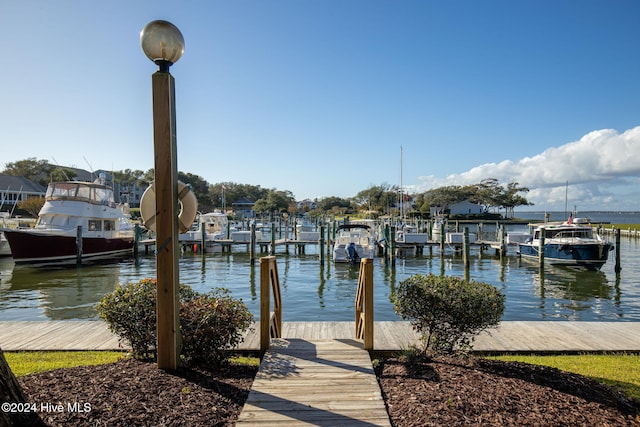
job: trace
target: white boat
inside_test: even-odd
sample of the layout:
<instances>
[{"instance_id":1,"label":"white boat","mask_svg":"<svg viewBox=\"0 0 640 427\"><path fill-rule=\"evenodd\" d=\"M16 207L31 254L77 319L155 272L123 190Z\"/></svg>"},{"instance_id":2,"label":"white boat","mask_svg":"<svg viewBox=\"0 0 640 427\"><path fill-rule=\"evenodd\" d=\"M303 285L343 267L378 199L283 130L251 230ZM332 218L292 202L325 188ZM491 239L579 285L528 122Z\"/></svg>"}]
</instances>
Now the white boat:
<instances>
[{"instance_id":1,"label":"white boat","mask_svg":"<svg viewBox=\"0 0 640 427\"><path fill-rule=\"evenodd\" d=\"M198 215L191 228L186 232L179 235L180 242L202 242L203 238L202 233L205 232L204 240L205 248L205 252L222 252L222 245L219 241L227 239L227 235L229 228L228 217L223 213L217 210L216 211Z\"/></svg>"},{"instance_id":2,"label":"white boat","mask_svg":"<svg viewBox=\"0 0 640 427\"><path fill-rule=\"evenodd\" d=\"M551 265L557 265L597 271L608 261L609 252L613 249L613 244L594 232L589 220L585 218L579 218L573 219L571 215L568 221L563 223L545 223L536 225L532 237L525 242L518 244L518 251L521 257L538 261L540 256L541 239L544 239L544 263Z\"/></svg>"},{"instance_id":3,"label":"white boat","mask_svg":"<svg viewBox=\"0 0 640 427\"><path fill-rule=\"evenodd\" d=\"M5 237L3 232L0 232L0 256L11 256L11 250L8 242L6 238Z\"/></svg>"},{"instance_id":4,"label":"white boat","mask_svg":"<svg viewBox=\"0 0 640 427\"><path fill-rule=\"evenodd\" d=\"M442 232L444 229L445 237L448 230L448 223L446 217L437 214L434 218L431 231L432 239L434 241L440 241L442 237Z\"/></svg>"},{"instance_id":5,"label":"white boat","mask_svg":"<svg viewBox=\"0 0 640 427\"><path fill-rule=\"evenodd\" d=\"M12 229L6 228L2 230L9 243L14 261L20 263L56 264L121 257L132 254L135 239L134 228L128 213L128 206L115 205L112 188L105 185L103 176L94 182L83 182L69 181L52 183L48 185L44 204L39 213L36 225L28 229Z\"/></svg>"},{"instance_id":6,"label":"white boat","mask_svg":"<svg viewBox=\"0 0 640 427\"><path fill-rule=\"evenodd\" d=\"M416 227L412 225L406 224L396 233L396 243L417 244L426 244L428 241L428 233L419 233Z\"/></svg>"},{"instance_id":7,"label":"white boat","mask_svg":"<svg viewBox=\"0 0 640 427\"><path fill-rule=\"evenodd\" d=\"M375 236L370 225L363 224L351 223L338 226L335 241L333 248L333 262L356 263L363 258L373 258L375 254L376 244Z\"/></svg>"}]
</instances>

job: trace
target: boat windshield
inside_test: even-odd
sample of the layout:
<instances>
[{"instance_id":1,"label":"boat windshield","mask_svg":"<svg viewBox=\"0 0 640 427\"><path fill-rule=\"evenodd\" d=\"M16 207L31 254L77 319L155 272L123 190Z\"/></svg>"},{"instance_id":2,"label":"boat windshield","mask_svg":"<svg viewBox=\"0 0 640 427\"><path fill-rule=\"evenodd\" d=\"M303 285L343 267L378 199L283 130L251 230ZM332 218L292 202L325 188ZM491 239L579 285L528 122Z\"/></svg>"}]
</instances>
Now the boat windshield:
<instances>
[{"instance_id":1,"label":"boat windshield","mask_svg":"<svg viewBox=\"0 0 640 427\"><path fill-rule=\"evenodd\" d=\"M115 206L114 198L112 189L98 184L78 182L57 182L49 184L46 195L46 200L70 200L81 201L100 205Z\"/></svg>"},{"instance_id":2,"label":"boat windshield","mask_svg":"<svg viewBox=\"0 0 640 427\"><path fill-rule=\"evenodd\" d=\"M589 239L593 238L593 234L592 229L588 228L579 228L577 229L573 229L555 230L551 229L549 230L545 230L545 238L550 239L567 239L576 238Z\"/></svg>"}]
</instances>

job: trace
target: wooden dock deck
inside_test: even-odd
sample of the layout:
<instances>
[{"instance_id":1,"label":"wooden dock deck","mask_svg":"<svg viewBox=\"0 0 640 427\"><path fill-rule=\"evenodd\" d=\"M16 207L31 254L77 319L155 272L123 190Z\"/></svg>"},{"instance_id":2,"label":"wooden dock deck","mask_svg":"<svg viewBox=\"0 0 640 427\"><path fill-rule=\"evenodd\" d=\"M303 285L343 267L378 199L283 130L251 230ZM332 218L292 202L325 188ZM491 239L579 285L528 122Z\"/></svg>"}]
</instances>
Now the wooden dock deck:
<instances>
[{"instance_id":1,"label":"wooden dock deck","mask_svg":"<svg viewBox=\"0 0 640 427\"><path fill-rule=\"evenodd\" d=\"M264 356L248 397L236 424L243 427L265 425L299 426L303 425L342 426L391 426L390 422L368 352L364 350L361 342L350 340L309 340L293 338L272 340L270 348Z\"/></svg>"},{"instance_id":2,"label":"wooden dock deck","mask_svg":"<svg viewBox=\"0 0 640 427\"><path fill-rule=\"evenodd\" d=\"M604 352L613 351L640 352L640 322L583 322L561 321L503 321L499 327L479 335L474 344L474 352L504 353L515 352ZM59 350L125 350L117 337L110 332L104 322L98 321L0 321L0 348L4 351ZM283 322L282 337L309 340L355 340L355 322ZM408 322L394 321L374 322L374 349L378 351L398 351L420 342L419 338ZM238 349L248 351L256 351L260 348L257 324L253 332L248 333Z\"/></svg>"},{"instance_id":3,"label":"wooden dock deck","mask_svg":"<svg viewBox=\"0 0 640 427\"><path fill-rule=\"evenodd\" d=\"M371 359L362 342L355 339L355 322L283 322L282 338L271 339L271 348L265 353L246 402L239 416L237 425L247 427L258 425L307 426L391 426L372 365ZM521 352L528 353L561 352L640 352L640 322L631 322L509 321L502 322L497 329L482 334L475 340L474 351L497 353ZM116 336L111 333L103 321L10 321L0 323L0 347L3 351L38 350L125 350ZM400 351L420 341L408 322L374 322L374 350ZM260 341L257 332L250 332L240 346L241 350L258 350Z\"/></svg>"}]
</instances>

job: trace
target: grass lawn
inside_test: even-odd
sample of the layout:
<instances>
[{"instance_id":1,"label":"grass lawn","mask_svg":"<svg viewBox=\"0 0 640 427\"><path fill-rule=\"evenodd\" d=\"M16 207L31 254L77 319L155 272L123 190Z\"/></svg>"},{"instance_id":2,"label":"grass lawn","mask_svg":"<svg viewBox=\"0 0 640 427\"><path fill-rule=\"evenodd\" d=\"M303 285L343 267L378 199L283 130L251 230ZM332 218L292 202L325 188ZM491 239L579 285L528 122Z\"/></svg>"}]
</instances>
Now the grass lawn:
<instances>
[{"instance_id":1,"label":"grass lawn","mask_svg":"<svg viewBox=\"0 0 640 427\"><path fill-rule=\"evenodd\" d=\"M576 373L593 379L605 384L620 388L630 397L640 400L640 354L614 354L610 355L576 355L530 356L510 355L487 357L505 361L514 361L553 367L568 372Z\"/></svg>"},{"instance_id":2,"label":"grass lawn","mask_svg":"<svg viewBox=\"0 0 640 427\"><path fill-rule=\"evenodd\" d=\"M14 375L19 376L62 368L66 368L79 366L105 364L115 362L123 357L127 357L127 353L110 351L24 351L20 352L4 352L4 355Z\"/></svg>"},{"instance_id":3,"label":"grass lawn","mask_svg":"<svg viewBox=\"0 0 640 427\"><path fill-rule=\"evenodd\" d=\"M488 358L506 361L514 361L553 367L564 371L576 373L619 388L632 398L640 399L640 354L613 354L609 355L554 355L550 356L522 355L514 355L492 356ZM86 365L94 365L114 362L129 355L123 352L103 351L26 352L5 352L4 356L15 375L19 376L56 369ZM253 365L259 364L259 359L254 357L234 357L231 362L240 364Z\"/></svg>"},{"instance_id":4,"label":"grass lawn","mask_svg":"<svg viewBox=\"0 0 640 427\"><path fill-rule=\"evenodd\" d=\"M127 353L114 351L24 351L22 352L4 352L4 355L12 371L17 377L30 374L62 368L103 364L115 362L125 357L129 357ZM238 356L230 359L232 363L257 366L260 362L259 358Z\"/></svg>"}]
</instances>

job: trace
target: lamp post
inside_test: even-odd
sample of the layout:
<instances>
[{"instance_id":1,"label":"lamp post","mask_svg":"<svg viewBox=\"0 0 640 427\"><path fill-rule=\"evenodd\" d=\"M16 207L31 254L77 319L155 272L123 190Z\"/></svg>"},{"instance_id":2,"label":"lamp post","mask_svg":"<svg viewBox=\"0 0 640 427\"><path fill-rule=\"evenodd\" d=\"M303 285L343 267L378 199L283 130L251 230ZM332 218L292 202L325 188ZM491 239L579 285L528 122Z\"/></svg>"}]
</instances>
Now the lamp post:
<instances>
[{"instance_id":1,"label":"lamp post","mask_svg":"<svg viewBox=\"0 0 640 427\"><path fill-rule=\"evenodd\" d=\"M184 49L184 39L178 28L166 21L158 20L147 24L140 33L140 44L146 56L158 65L158 71L152 75L155 185L156 207L156 258L157 280L157 363L159 369L176 369L179 363L180 343L178 292L179 284L178 253L178 205L175 102L175 91L174 80L168 68L182 56Z\"/></svg>"}]
</instances>

